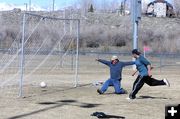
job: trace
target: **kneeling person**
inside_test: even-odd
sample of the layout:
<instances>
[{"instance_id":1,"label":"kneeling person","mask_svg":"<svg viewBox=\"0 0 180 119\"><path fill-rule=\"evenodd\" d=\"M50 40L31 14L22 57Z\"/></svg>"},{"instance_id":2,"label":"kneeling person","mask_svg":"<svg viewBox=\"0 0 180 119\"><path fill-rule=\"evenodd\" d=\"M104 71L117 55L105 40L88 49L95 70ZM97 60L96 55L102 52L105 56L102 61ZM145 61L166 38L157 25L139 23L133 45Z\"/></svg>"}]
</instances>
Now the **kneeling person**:
<instances>
[{"instance_id":1,"label":"kneeling person","mask_svg":"<svg viewBox=\"0 0 180 119\"><path fill-rule=\"evenodd\" d=\"M127 92L122 88L121 87L121 81L122 77L121 76L123 67L130 65L132 65L136 63L134 62L123 62L119 61L117 56L112 56L111 61L101 60L103 59L98 59L96 60L106 65L110 68L110 78L107 80L106 80L101 89L99 89L96 91L100 94L103 94L108 88L110 85L114 86L115 92L117 94L123 94Z\"/></svg>"}]
</instances>

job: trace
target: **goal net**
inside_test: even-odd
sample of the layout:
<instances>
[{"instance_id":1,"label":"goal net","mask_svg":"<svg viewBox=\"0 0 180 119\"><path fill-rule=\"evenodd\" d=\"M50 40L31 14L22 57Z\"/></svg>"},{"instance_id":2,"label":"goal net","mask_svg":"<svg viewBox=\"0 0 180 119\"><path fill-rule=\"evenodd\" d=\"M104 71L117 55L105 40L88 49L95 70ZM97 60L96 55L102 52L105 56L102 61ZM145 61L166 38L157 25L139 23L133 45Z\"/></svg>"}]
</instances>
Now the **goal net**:
<instances>
[{"instance_id":1,"label":"goal net","mask_svg":"<svg viewBox=\"0 0 180 119\"><path fill-rule=\"evenodd\" d=\"M70 87L74 86L76 87L78 83L78 46L79 38L80 20L76 19L64 18L65 19L50 17L46 17L34 14L25 13L22 20L20 33L17 35L15 40L10 43L8 47L0 50L2 55L1 60L1 67L0 71L1 75L0 83L1 89L8 87L18 87L19 96L28 95L29 87L36 87L40 88L39 86L40 82L45 82L48 87L57 86L70 86Z\"/></svg>"}]
</instances>

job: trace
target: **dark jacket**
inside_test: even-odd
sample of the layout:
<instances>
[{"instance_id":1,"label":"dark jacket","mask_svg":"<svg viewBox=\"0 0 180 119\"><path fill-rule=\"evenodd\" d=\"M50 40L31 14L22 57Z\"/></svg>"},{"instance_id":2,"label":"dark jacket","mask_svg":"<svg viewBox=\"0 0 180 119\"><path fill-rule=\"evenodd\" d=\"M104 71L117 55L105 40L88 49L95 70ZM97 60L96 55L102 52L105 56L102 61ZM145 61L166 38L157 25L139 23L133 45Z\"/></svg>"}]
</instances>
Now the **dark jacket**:
<instances>
[{"instance_id":1,"label":"dark jacket","mask_svg":"<svg viewBox=\"0 0 180 119\"><path fill-rule=\"evenodd\" d=\"M122 71L123 67L130 65L132 65L136 63L132 61L130 62L120 62L120 61L115 64L112 64L111 61L108 61L100 59L98 61L108 66L109 66L110 70L110 78L113 79L120 79L122 75Z\"/></svg>"}]
</instances>

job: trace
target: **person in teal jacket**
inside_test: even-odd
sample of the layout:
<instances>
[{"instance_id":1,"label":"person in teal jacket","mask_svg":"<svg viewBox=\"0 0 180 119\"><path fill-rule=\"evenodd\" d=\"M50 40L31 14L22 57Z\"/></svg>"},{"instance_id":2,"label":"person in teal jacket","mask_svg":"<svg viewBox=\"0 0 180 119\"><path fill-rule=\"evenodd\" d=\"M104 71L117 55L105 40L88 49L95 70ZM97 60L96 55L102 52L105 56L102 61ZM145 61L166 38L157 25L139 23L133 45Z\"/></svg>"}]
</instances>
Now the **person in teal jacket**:
<instances>
[{"instance_id":1,"label":"person in teal jacket","mask_svg":"<svg viewBox=\"0 0 180 119\"><path fill-rule=\"evenodd\" d=\"M132 61L128 62L123 62L119 61L117 56L112 56L111 61L108 61L100 59L95 59L98 61L106 65L110 68L110 78L107 80L106 80L101 89L99 89L96 91L100 94L103 94L108 88L108 87L112 85L113 87L114 85L115 93L118 94L123 94L127 92L122 88L121 88L122 72L123 67L130 65L132 65L136 63Z\"/></svg>"},{"instance_id":2,"label":"person in teal jacket","mask_svg":"<svg viewBox=\"0 0 180 119\"><path fill-rule=\"evenodd\" d=\"M136 68L139 73L139 74L136 79L133 85L133 88L131 93L130 94L128 99L135 99L136 97L136 95L141 88L143 87L144 83L148 84L150 86L156 86L165 85L170 86L170 84L167 79L164 78L163 80L159 80L152 78L151 69L151 64L147 59L142 56L140 52L136 49L134 49L133 51L132 49L132 54L135 59Z\"/></svg>"}]
</instances>

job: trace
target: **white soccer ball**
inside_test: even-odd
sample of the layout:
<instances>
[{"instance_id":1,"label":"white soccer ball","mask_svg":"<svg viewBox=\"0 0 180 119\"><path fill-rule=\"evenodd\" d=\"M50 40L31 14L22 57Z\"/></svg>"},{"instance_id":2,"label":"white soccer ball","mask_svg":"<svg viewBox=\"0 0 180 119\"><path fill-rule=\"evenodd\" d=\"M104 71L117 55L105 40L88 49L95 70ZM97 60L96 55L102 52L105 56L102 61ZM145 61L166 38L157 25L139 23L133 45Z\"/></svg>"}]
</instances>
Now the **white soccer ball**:
<instances>
[{"instance_id":1,"label":"white soccer ball","mask_svg":"<svg viewBox=\"0 0 180 119\"><path fill-rule=\"evenodd\" d=\"M41 82L40 85L41 88L46 88L47 86L48 85L44 82Z\"/></svg>"}]
</instances>

